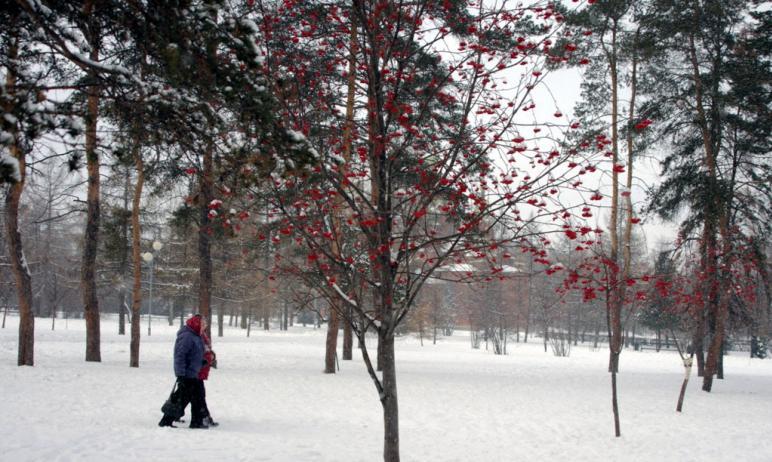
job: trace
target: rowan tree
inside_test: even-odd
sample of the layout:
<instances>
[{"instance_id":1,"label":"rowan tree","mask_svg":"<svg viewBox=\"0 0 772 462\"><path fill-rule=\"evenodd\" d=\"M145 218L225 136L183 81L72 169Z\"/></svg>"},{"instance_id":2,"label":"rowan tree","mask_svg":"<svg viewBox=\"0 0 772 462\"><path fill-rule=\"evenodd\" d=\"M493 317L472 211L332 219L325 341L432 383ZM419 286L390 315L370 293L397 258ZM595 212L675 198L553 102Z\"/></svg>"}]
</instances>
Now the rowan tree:
<instances>
[{"instance_id":1,"label":"rowan tree","mask_svg":"<svg viewBox=\"0 0 772 462\"><path fill-rule=\"evenodd\" d=\"M561 191L580 189L579 170L568 166L577 151L549 139L547 128L556 136L558 128L525 119L536 106L531 90L541 81L554 34L560 34L563 12L548 3L509 8L482 4L467 9L457 2L399 4L358 1L349 4L319 5L311 2L257 3L270 83L278 95L280 115L299 143L308 143L317 159L306 169L277 162L269 183L269 220L277 225L274 261L276 271L305 279L352 326L384 411L384 460L399 460L398 415L394 337L428 279L445 264L471 262L486 268L484 278L500 279L507 258L494 256L498 246L515 244L544 266L552 266L548 258L526 240L531 234L525 222L545 221L551 232L582 232L570 218L582 207L571 208L562 202ZM378 333L383 373L377 373L364 339L369 330ZM344 101L352 102L354 110L343 112ZM503 225L506 231L495 234L490 230ZM353 99L347 96L353 76Z\"/></svg>"}]
</instances>

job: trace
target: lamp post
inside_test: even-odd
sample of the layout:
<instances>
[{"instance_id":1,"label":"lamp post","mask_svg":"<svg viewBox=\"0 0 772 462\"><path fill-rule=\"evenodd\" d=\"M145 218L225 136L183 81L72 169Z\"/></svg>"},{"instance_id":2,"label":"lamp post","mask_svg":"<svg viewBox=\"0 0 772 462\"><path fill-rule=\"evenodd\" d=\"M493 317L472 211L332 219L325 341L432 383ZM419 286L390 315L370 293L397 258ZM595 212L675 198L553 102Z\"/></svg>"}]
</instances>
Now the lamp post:
<instances>
[{"instance_id":1,"label":"lamp post","mask_svg":"<svg viewBox=\"0 0 772 462\"><path fill-rule=\"evenodd\" d=\"M142 254L142 258L145 262L149 264L150 268L150 283L149 288L148 311L148 336L152 335L151 334L152 304L152 292L153 288L154 268L154 252L146 252ZM159 241L154 241L152 244L152 249L156 252L160 251L163 246Z\"/></svg>"}]
</instances>

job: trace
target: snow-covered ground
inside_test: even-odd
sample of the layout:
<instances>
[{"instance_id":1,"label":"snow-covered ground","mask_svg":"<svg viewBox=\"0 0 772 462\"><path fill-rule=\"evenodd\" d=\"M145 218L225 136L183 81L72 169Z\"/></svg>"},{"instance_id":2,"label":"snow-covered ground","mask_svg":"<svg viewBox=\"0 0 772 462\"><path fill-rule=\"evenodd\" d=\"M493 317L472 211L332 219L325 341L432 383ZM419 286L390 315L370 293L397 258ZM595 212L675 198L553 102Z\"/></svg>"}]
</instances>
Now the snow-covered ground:
<instances>
[{"instance_id":1,"label":"snow-covered ground","mask_svg":"<svg viewBox=\"0 0 772 462\"><path fill-rule=\"evenodd\" d=\"M220 368L213 371L207 385L209 408L221 426L207 430L159 428L160 408L173 383L171 355L176 328L155 320L152 337L146 337L144 319L140 369L129 368L129 337L117 335L117 322L112 318L102 319L102 363L85 363L85 325L81 320L58 321L56 331L50 331L50 320L36 320L35 367L16 367L18 319L9 316L7 327L0 330L0 461L377 461L382 459L382 415L376 392L359 358L342 364L338 375L322 375L324 335L320 330L293 326L288 332L253 330L249 339L242 330L226 327L225 337L214 339ZM538 343L511 344L508 357L472 349L462 333L422 347L414 336L397 341L402 461L410 461L742 461L772 461L772 360L752 360L740 355L725 358L726 380L715 382L713 394L701 393L699 380L692 378L681 415L674 410L683 372L675 352L625 351L621 356L620 395L622 438L613 438L607 352L576 346L568 359L555 357Z\"/></svg>"}]
</instances>

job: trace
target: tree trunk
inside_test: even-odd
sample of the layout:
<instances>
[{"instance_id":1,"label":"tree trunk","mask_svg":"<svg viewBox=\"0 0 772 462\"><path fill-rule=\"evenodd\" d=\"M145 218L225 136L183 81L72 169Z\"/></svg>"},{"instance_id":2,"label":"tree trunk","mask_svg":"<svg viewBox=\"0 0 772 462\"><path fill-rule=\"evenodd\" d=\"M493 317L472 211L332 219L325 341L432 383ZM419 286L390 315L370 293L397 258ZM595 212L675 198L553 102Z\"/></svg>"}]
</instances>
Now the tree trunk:
<instances>
[{"instance_id":1,"label":"tree trunk","mask_svg":"<svg viewBox=\"0 0 772 462\"><path fill-rule=\"evenodd\" d=\"M223 337L224 333L224 308L222 303L221 302L218 312L217 321L218 319L218 337Z\"/></svg>"},{"instance_id":2,"label":"tree trunk","mask_svg":"<svg viewBox=\"0 0 772 462\"><path fill-rule=\"evenodd\" d=\"M525 321L524 343L528 343L532 303L532 288L533 266L533 259L529 259L528 287L528 290Z\"/></svg>"},{"instance_id":3,"label":"tree trunk","mask_svg":"<svg viewBox=\"0 0 772 462\"><path fill-rule=\"evenodd\" d=\"M613 169L612 178L611 213L609 226L610 236L610 258L612 265L607 269L608 273L607 308L608 313L609 345L610 354L609 361L609 371L614 375L618 370L618 360L622 345L621 318L622 305L624 297L623 286L620 282L620 277L618 265L620 244L618 235L619 209L619 173ZM619 161L618 104L617 44L616 37L618 21L614 19L611 31L612 35L611 51L606 51L609 62L611 85L611 116L612 164L617 165Z\"/></svg>"},{"instance_id":4,"label":"tree trunk","mask_svg":"<svg viewBox=\"0 0 772 462\"><path fill-rule=\"evenodd\" d=\"M19 230L18 213L26 177L26 155L18 145L17 133L11 132L15 139L9 148L11 155L19 162L19 181L11 185L5 199L5 221L11 267L16 284L20 318L19 329L19 340L17 365L34 366L34 326L33 303L31 277L23 251L22 237ZM16 78L13 72L9 71L6 76L6 91L15 92ZM16 41L9 48L8 57L12 60L16 60L18 52ZM4 108L4 112L11 112L13 108L10 102ZM3 326L5 322L4 315Z\"/></svg>"},{"instance_id":5,"label":"tree trunk","mask_svg":"<svg viewBox=\"0 0 772 462\"><path fill-rule=\"evenodd\" d=\"M137 175L132 204L131 226L132 248L133 276L131 316L130 327L131 332L130 349L130 367L139 367L140 331L140 313L142 301L142 294L141 279L142 275L140 211L141 199L144 181L144 165L138 139L134 139L133 154Z\"/></svg>"},{"instance_id":6,"label":"tree trunk","mask_svg":"<svg viewBox=\"0 0 772 462\"><path fill-rule=\"evenodd\" d=\"M726 342L722 342L718 358L717 373L717 378L721 380L725 379L724 378L724 370L723 366L724 364L725 348Z\"/></svg>"},{"instance_id":7,"label":"tree trunk","mask_svg":"<svg viewBox=\"0 0 772 462\"><path fill-rule=\"evenodd\" d=\"M701 315L695 327L692 338L692 343L691 348L696 359L697 363L697 373L698 377L704 377L704 320Z\"/></svg>"},{"instance_id":8,"label":"tree trunk","mask_svg":"<svg viewBox=\"0 0 772 462\"><path fill-rule=\"evenodd\" d=\"M702 389L707 392L712 391L713 377L717 374L719 362L722 352L722 347L725 336L725 329L726 319L728 315L728 299L725 295L727 291L722 282L722 290L719 291L719 298L715 311L715 333L711 336L711 340L705 361L705 366Z\"/></svg>"},{"instance_id":9,"label":"tree trunk","mask_svg":"<svg viewBox=\"0 0 772 462\"><path fill-rule=\"evenodd\" d=\"M681 413L685 394L691 373L692 365L692 358L683 358L684 370L685 375L679 395L676 411Z\"/></svg>"},{"instance_id":10,"label":"tree trunk","mask_svg":"<svg viewBox=\"0 0 772 462\"><path fill-rule=\"evenodd\" d=\"M199 282L198 311L207 321L206 334L211 340L211 301L212 279L211 236L212 232L209 215L209 206L213 198L213 155L214 143L210 141L203 153L203 167L199 180L199 213L200 225L198 235Z\"/></svg>"},{"instance_id":11,"label":"tree trunk","mask_svg":"<svg viewBox=\"0 0 772 462\"><path fill-rule=\"evenodd\" d=\"M52 225L53 215L53 207L49 204L53 204L54 198L53 185L48 185L48 198L47 196L48 203L46 239L45 249L46 255L44 258L45 272L45 284L47 299L49 305L51 317L51 331L55 330L56 311L57 305L58 291L56 271L52 269L51 258L51 244L53 241L53 229Z\"/></svg>"},{"instance_id":12,"label":"tree trunk","mask_svg":"<svg viewBox=\"0 0 772 462\"><path fill-rule=\"evenodd\" d=\"M713 376L716 372L718 359L725 334L725 326L729 302L727 295L729 277L723 277L718 273L723 271L717 261L718 246L716 233L719 232L723 239L724 253L728 255L730 249L727 218L717 184L718 175L716 161L719 136L715 140L709 126L703 99L703 82L695 42L694 31L688 33L689 52L692 68L692 76L695 94L695 108L697 112L697 121L701 131L705 155L704 160L712 198L714 211L710 216L706 212L703 238L706 242L706 252L705 257L709 263L705 268L710 277L705 281L707 293L711 294L708 301L715 326L705 363L702 389L707 392L711 392ZM699 27L699 17L695 14L695 27ZM715 86L714 95L717 91Z\"/></svg>"},{"instance_id":13,"label":"tree trunk","mask_svg":"<svg viewBox=\"0 0 772 462\"><path fill-rule=\"evenodd\" d=\"M121 284L119 306L119 335L125 335L126 321L126 310L128 290L127 287L128 255L129 223L124 217L121 224L122 226L122 236L124 249L121 253L120 269L121 275ZM126 168L123 201L123 207L124 211L128 209L129 194L130 188L130 173L129 168Z\"/></svg>"},{"instance_id":14,"label":"tree trunk","mask_svg":"<svg viewBox=\"0 0 772 462\"><path fill-rule=\"evenodd\" d=\"M328 323L326 340L325 363L324 373L332 374L336 373L337 342L339 326L339 322L337 308L331 306L328 315Z\"/></svg>"},{"instance_id":15,"label":"tree trunk","mask_svg":"<svg viewBox=\"0 0 772 462\"><path fill-rule=\"evenodd\" d=\"M55 326L57 313L57 307L55 303L51 305L51 330L53 331L55 330Z\"/></svg>"},{"instance_id":16,"label":"tree trunk","mask_svg":"<svg viewBox=\"0 0 772 462\"><path fill-rule=\"evenodd\" d=\"M399 428L398 407L396 373L396 365L394 345L394 336L386 335L379 343L382 347L383 375L383 388L381 400L384 417L384 462L397 462L400 460L399 449Z\"/></svg>"},{"instance_id":17,"label":"tree trunk","mask_svg":"<svg viewBox=\"0 0 772 462\"><path fill-rule=\"evenodd\" d=\"M353 335L351 323L353 314L350 308L348 310L348 319L344 320L343 342L342 359L345 360L353 360Z\"/></svg>"},{"instance_id":18,"label":"tree trunk","mask_svg":"<svg viewBox=\"0 0 772 462\"><path fill-rule=\"evenodd\" d=\"M97 129L99 109L99 90L96 86L96 76L91 72L91 84L86 91L87 97L86 129L85 134L85 154L87 162L88 179L87 198L87 218L85 230L81 272L81 285L86 325L86 361L101 362L100 344L100 315L97 295L96 272L96 260L97 256L100 221L100 185L99 156L97 150ZM96 63L99 59L100 39L93 23L89 25L89 43L91 47L89 58ZM94 5L92 1L87 1L84 7L84 12L88 18L91 14Z\"/></svg>"},{"instance_id":19,"label":"tree trunk","mask_svg":"<svg viewBox=\"0 0 772 462\"><path fill-rule=\"evenodd\" d=\"M249 319L247 306L251 307L251 304L242 302L241 306L240 304L241 312L240 326L243 330L247 328Z\"/></svg>"},{"instance_id":20,"label":"tree trunk","mask_svg":"<svg viewBox=\"0 0 772 462\"><path fill-rule=\"evenodd\" d=\"M22 180L12 185L6 197L6 230L8 238L8 248L13 274L16 282L20 321L19 326L19 343L17 365L23 365L34 366L34 321L31 277L23 251L22 238L18 228L18 212L24 184L25 175L22 173ZM11 153L19 162L21 171L23 172L25 168L24 156L16 146L11 146Z\"/></svg>"},{"instance_id":21,"label":"tree trunk","mask_svg":"<svg viewBox=\"0 0 772 462\"><path fill-rule=\"evenodd\" d=\"M254 314L253 313L253 307L250 303L249 308L249 309L247 325L246 329L247 333L247 337L250 337L251 331L251 327L253 319Z\"/></svg>"},{"instance_id":22,"label":"tree trunk","mask_svg":"<svg viewBox=\"0 0 772 462\"><path fill-rule=\"evenodd\" d=\"M354 109L356 85L356 55L358 48L356 15L351 15L351 19L349 42L350 46L348 68L346 111L346 116L343 137L343 151L344 165L348 164L351 158L354 123ZM337 309L343 309L345 302L340 298L334 302L339 306L330 306L330 310L325 357L325 373L335 373L334 360L336 355L338 328L339 323ZM353 339L351 329L351 319L344 319L343 360L352 360ZM332 218L332 229L335 239L332 244L332 251L335 258L340 258L340 248L338 240L342 237L342 229L340 215L334 214ZM338 197L335 202L342 210L344 205L342 197Z\"/></svg>"},{"instance_id":23,"label":"tree trunk","mask_svg":"<svg viewBox=\"0 0 772 462\"><path fill-rule=\"evenodd\" d=\"M620 423L618 402L617 381L617 373L615 369L611 374L612 380L612 407L614 420L615 436L619 437L621 436ZM618 354L616 354L617 357L612 359L612 363L618 364Z\"/></svg>"}]
</instances>

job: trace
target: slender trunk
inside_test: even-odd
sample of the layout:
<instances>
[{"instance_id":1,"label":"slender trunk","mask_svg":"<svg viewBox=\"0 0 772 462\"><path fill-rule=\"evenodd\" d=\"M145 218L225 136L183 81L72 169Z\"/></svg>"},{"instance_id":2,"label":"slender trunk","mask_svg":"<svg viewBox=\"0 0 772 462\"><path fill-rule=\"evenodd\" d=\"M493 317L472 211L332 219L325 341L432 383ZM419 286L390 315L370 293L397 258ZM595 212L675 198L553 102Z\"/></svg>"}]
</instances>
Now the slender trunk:
<instances>
[{"instance_id":1,"label":"slender trunk","mask_svg":"<svg viewBox=\"0 0 772 462\"><path fill-rule=\"evenodd\" d=\"M353 314L350 308L347 310L348 314L347 318L344 322L343 341L342 360L353 360L353 335L351 323Z\"/></svg>"},{"instance_id":2,"label":"slender trunk","mask_svg":"<svg viewBox=\"0 0 772 462\"><path fill-rule=\"evenodd\" d=\"M578 340L580 335L579 332L579 326L581 322L581 311L577 312L577 316L574 321L573 342L575 347L578 343Z\"/></svg>"},{"instance_id":3,"label":"slender trunk","mask_svg":"<svg viewBox=\"0 0 772 462\"><path fill-rule=\"evenodd\" d=\"M324 373L333 374L336 372L337 342L339 326L339 322L337 308L331 306L328 315L328 321L326 341L325 366Z\"/></svg>"},{"instance_id":4,"label":"slender trunk","mask_svg":"<svg viewBox=\"0 0 772 462\"><path fill-rule=\"evenodd\" d=\"M121 232L123 247L120 258L121 258L121 284L119 306L119 335L125 335L126 321L126 312L125 308L127 303L128 294L127 283L128 261L128 246L129 222L124 217L121 224L122 228ZM130 170L126 167L125 176L123 202L123 210L126 211L128 206L130 187Z\"/></svg>"},{"instance_id":5,"label":"slender trunk","mask_svg":"<svg viewBox=\"0 0 772 462\"><path fill-rule=\"evenodd\" d=\"M728 301L726 295L726 290L720 290L719 299L716 304L715 334L711 338L711 342L708 348L707 356L705 362L705 367L702 390L708 392L712 391L713 376L717 374L720 358L722 354L722 347L725 336L725 326L728 315Z\"/></svg>"},{"instance_id":6,"label":"slender trunk","mask_svg":"<svg viewBox=\"0 0 772 462\"><path fill-rule=\"evenodd\" d=\"M692 349L696 358L697 362L697 371L698 377L704 377L704 321L700 321L695 329L692 341Z\"/></svg>"},{"instance_id":7,"label":"slender trunk","mask_svg":"<svg viewBox=\"0 0 772 462\"><path fill-rule=\"evenodd\" d=\"M724 372L723 368L725 351L725 342L722 342L720 350L718 357L717 374L717 378L723 380L724 378Z\"/></svg>"},{"instance_id":8,"label":"slender trunk","mask_svg":"<svg viewBox=\"0 0 772 462\"><path fill-rule=\"evenodd\" d=\"M612 390L612 405L614 421L615 434L616 438L621 436L620 423L618 402L617 379L617 372L613 370L611 374ZM614 361L613 359L612 362L616 362L618 365L618 354Z\"/></svg>"},{"instance_id":9,"label":"slender trunk","mask_svg":"<svg viewBox=\"0 0 772 462\"><path fill-rule=\"evenodd\" d=\"M19 341L17 365L34 366L34 321L31 277L24 254L21 234L18 228L18 212L24 185L25 176L22 172L20 180L12 185L6 197L6 229L8 241L8 248L12 270L16 284L20 318L19 329ZM15 145L10 148L12 154L19 162L20 171L24 172L25 168L24 154Z\"/></svg>"},{"instance_id":10,"label":"slender trunk","mask_svg":"<svg viewBox=\"0 0 772 462\"><path fill-rule=\"evenodd\" d=\"M100 344L100 314L97 294L96 273L96 260L97 256L100 221L100 185L99 156L97 150L97 129L99 109L99 89L96 85L96 76L92 73L90 77L92 81L86 92L87 96L86 128L85 135L85 154L87 162L88 179L87 198L87 220L85 229L81 273L81 285L86 325L86 361L101 362ZM92 61L99 61L100 40L93 24L89 28L89 43L92 47L89 57ZM89 17L93 9L93 1L87 1L83 12Z\"/></svg>"},{"instance_id":11,"label":"slender trunk","mask_svg":"<svg viewBox=\"0 0 772 462\"><path fill-rule=\"evenodd\" d=\"M53 215L54 192L53 185L48 185L48 203L46 239L45 249L46 255L44 259L45 263L46 272L45 276L47 280L45 283L47 290L47 297L50 309L51 319L51 330L54 331L57 312L58 286L58 282L56 272L52 267L51 258L51 244L53 241L53 229L52 225Z\"/></svg>"},{"instance_id":12,"label":"slender trunk","mask_svg":"<svg viewBox=\"0 0 772 462\"><path fill-rule=\"evenodd\" d=\"M533 259L529 259L528 287L525 322L524 343L528 343L532 303L532 288L533 266Z\"/></svg>"},{"instance_id":13,"label":"slender trunk","mask_svg":"<svg viewBox=\"0 0 772 462\"><path fill-rule=\"evenodd\" d=\"M26 177L26 157L19 145L16 131L11 131L14 141L9 147L10 153L19 163L19 181L11 185L5 199L5 221L8 244L8 251L11 262L11 268L16 284L20 320L19 327L19 340L17 365L34 366L34 321L31 277L24 254L21 234L19 230L18 213ZM16 83L16 77L12 70L6 74L6 88L12 93ZM8 56L11 60L16 60L18 53L17 42L14 40L9 49ZM4 108L5 112L10 113L13 108L10 102ZM6 321L4 315L3 328Z\"/></svg>"},{"instance_id":14,"label":"slender trunk","mask_svg":"<svg viewBox=\"0 0 772 462\"><path fill-rule=\"evenodd\" d=\"M250 337L252 321L254 316L253 309L254 311L253 305L249 304L248 320L246 329L247 333L247 337Z\"/></svg>"},{"instance_id":15,"label":"slender trunk","mask_svg":"<svg viewBox=\"0 0 772 462\"><path fill-rule=\"evenodd\" d=\"M638 58L637 54L634 50L632 60L631 81L630 85L631 91L628 112L629 120L627 134L627 153L625 189L626 193L623 197L624 207L626 213L624 218L624 232L621 247L623 263L621 277L617 282L618 286L618 315L621 319L621 312L626 296L627 281L631 278L632 256L631 250L632 238L632 228L633 210L631 194L633 179L634 153L632 122L636 116L637 76ZM636 30L633 49L637 49L639 30ZM630 345L625 331L625 348ZM618 187L613 198L618 201ZM615 149L615 164L617 154ZM617 253L619 250L619 244L617 244ZM616 99L614 111L616 113ZM615 186L618 178L615 177Z\"/></svg>"},{"instance_id":16,"label":"slender trunk","mask_svg":"<svg viewBox=\"0 0 772 462\"><path fill-rule=\"evenodd\" d=\"M56 302L55 299L51 306L51 330L54 331L55 329L55 325L57 313L57 309ZM56 278L55 273L52 277Z\"/></svg>"},{"instance_id":17,"label":"slender trunk","mask_svg":"<svg viewBox=\"0 0 772 462\"><path fill-rule=\"evenodd\" d=\"M687 358L683 358L684 372L685 375L679 395L676 411L681 413L685 394L690 377L693 362L692 357Z\"/></svg>"},{"instance_id":18,"label":"slender trunk","mask_svg":"<svg viewBox=\"0 0 772 462\"><path fill-rule=\"evenodd\" d=\"M724 271L717 262L718 254L716 232L720 233L723 240L725 256L730 246L728 239L728 223L717 185L718 176L716 162L718 136L714 137L710 129L704 103L704 91L697 53L694 32L688 34L689 50L695 94L695 108L697 112L697 121L701 131L705 155L704 162L711 188L714 213L710 216L705 215L705 233L704 237L707 241L707 258L710 264L706 271L710 276L705 283L709 288L705 290L711 294L708 300L716 334L712 335L705 364L702 389L707 392L711 392L713 377L716 372L718 359L725 334L725 325L728 314L729 299L726 295L729 277L724 277L719 273ZM718 103L715 99L716 88L714 90L713 110L717 109ZM697 11L699 6L695 4L695 25L698 25Z\"/></svg>"},{"instance_id":19,"label":"slender trunk","mask_svg":"<svg viewBox=\"0 0 772 462\"><path fill-rule=\"evenodd\" d=\"M224 309L223 304L221 304L218 310L217 322L218 328L218 337L223 337L224 333Z\"/></svg>"},{"instance_id":20,"label":"slender trunk","mask_svg":"<svg viewBox=\"0 0 772 462\"><path fill-rule=\"evenodd\" d=\"M240 307L241 309L241 317L240 322L241 320L240 327L245 330L248 326L248 309L251 309L251 304L247 303L242 303ZM230 325L234 324L233 323L233 315L231 315L231 320Z\"/></svg>"},{"instance_id":21,"label":"slender trunk","mask_svg":"<svg viewBox=\"0 0 772 462\"><path fill-rule=\"evenodd\" d=\"M198 311L207 321L206 335L211 339L211 307L212 273L211 242L212 229L209 214L209 206L213 198L213 155L214 143L210 141L203 153L203 168L200 176L199 191L199 214L200 224L198 236L199 283Z\"/></svg>"},{"instance_id":22,"label":"slender trunk","mask_svg":"<svg viewBox=\"0 0 772 462\"><path fill-rule=\"evenodd\" d=\"M396 373L396 366L394 344L394 336L386 335L381 340L383 360L383 390L381 396L384 418L384 462L397 462L400 460L399 449L399 430L398 407Z\"/></svg>"},{"instance_id":23,"label":"slender trunk","mask_svg":"<svg viewBox=\"0 0 772 462\"><path fill-rule=\"evenodd\" d=\"M125 314L125 308L127 301L127 294L125 288L122 287L120 293L118 303L119 303L118 314L119 318L118 333L120 335L125 335L126 318Z\"/></svg>"},{"instance_id":24,"label":"slender trunk","mask_svg":"<svg viewBox=\"0 0 772 462\"><path fill-rule=\"evenodd\" d=\"M619 172L613 168L612 175L611 213L609 226L610 234L610 258L611 264L608 270L608 297L607 308L609 312L609 343L610 355L609 368L612 373L618 372L618 360L622 345L621 312L624 296L623 292L624 284L620 284L619 259L619 250L620 244L618 235L619 213ZM609 63L611 83L611 120L612 142L612 163L615 167L619 161L618 104L618 79L617 56L617 20L613 18L611 51L607 51Z\"/></svg>"},{"instance_id":25,"label":"slender trunk","mask_svg":"<svg viewBox=\"0 0 772 462\"><path fill-rule=\"evenodd\" d=\"M132 203L131 226L133 272L132 301L130 327L131 334L130 347L130 367L139 367L140 333L140 313L142 301L142 292L141 281L142 275L140 211L141 199L144 182L144 165L139 140L135 137L133 149L133 154L137 175Z\"/></svg>"},{"instance_id":26,"label":"slender trunk","mask_svg":"<svg viewBox=\"0 0 772 462\"><path fill-rule=\"evenodd\" d=\"M350 47L347 85L346 118L343 136L343 157L346 165L350 160L352 148L354 124L354 109L356 85L356 55L358 48L356 15L351 14L351 19L349 43ZM334 301L330 308L325 357L325 373L335 373L334 360L337 354L337 340L339 324L339 314L334 311L340 309L345 309L345 303L341 298ZM352 320L350 316L344 322L343 360L352 360L353 339L350 324ZM342 229L340 216L334 213L332 221L334 240L332 244L332 251L335 258L340 258L340 249L338 239L342 238ZM339 209L343 209L343 200L339 195L335 201Z\"/></svg>"},{"instance_id":27,"label":"slender trunk","mask_svg":"<svg viewBox=\"0 0 772 462\"><path fill-rule=\"evenodd\" d=\"M381 53L380 42L375 36L372 29L364 27L368 35L367 39L372 49L367 52L368 60L364 64L367 70L367 103L368 157L370 172L370 203L375 211L378 222L375 245L389 247L391 220L390 199L387 189L387 163L385 143L387 138L384 116L384 100L381 67L379 61ZM392 296L389 269L390 264L389 255L382 254L373 262L375 273L379 275L379 287L373 288L373 300L381 300L376 304L375 319L382 323L385 317L383 295ZM378 340L377 371L383 371L384 353L380 334ZM367 24L367 16L360 2L355 2L355 15L361 15L362 25Z\"/></svg>"}]
</instances>

